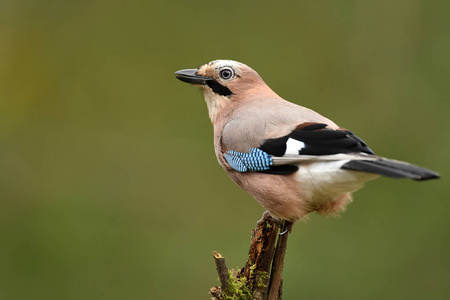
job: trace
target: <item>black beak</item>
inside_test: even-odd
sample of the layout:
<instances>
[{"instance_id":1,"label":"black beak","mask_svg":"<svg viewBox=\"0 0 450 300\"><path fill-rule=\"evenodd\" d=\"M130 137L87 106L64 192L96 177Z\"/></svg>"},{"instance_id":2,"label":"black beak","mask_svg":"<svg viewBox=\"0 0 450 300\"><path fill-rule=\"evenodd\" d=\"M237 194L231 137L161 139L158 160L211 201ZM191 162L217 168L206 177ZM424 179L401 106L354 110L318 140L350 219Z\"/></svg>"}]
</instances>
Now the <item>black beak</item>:
<instances>
[{"instance_id":1,"label":"black beak","mask_svg":"<svg viewBox=\"0 0 450 300\"><path fill-rule=\"evenodd\" d=\"M200 84L205 85L208 80L212 80L210 79L212 78L196 75L197 69L183 69L185 70L180 70L174 73L177 79L181 80L181 81L193 84Z\"/></svg>"}]
</instances>

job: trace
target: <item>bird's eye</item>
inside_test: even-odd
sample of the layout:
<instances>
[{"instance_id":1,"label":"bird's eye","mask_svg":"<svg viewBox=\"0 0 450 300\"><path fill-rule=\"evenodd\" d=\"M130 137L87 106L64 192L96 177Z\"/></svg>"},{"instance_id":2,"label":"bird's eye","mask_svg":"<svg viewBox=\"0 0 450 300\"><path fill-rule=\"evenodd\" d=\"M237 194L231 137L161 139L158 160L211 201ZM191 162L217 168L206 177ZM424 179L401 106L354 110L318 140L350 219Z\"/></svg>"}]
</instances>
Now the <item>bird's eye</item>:
<instances>
[{"instance_id":1,"label":"bird's eye","mask_svg":"<svg viewBox=\"0 0 450 300\"><path fill-rule=\"evenodd\" d=\"M233 70L230 68L225 68L221 70L219 74L221 78L226 80L232 78L234 74Z\"/></svg>"}]
</instances>

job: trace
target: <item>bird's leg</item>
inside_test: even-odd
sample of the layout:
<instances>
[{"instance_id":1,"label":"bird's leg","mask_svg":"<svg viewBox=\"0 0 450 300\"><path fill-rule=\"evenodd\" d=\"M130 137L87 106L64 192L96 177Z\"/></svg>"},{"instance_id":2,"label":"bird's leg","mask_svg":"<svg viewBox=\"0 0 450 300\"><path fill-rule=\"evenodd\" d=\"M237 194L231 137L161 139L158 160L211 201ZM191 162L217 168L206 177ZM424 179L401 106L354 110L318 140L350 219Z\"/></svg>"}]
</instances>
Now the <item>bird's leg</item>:
<instances>
[{"instance_id":1,"label":"bird's leg","mask_svg":"<svg viewBox=\"0 0 450 300\"><path fill-rule=\"evenodd\" d=\"M257 221L257 226L261 226L265 224L266 222L273 223L277 224L280 229L283 225L283 220L274 217L268 212L270 211L265 211L263 214L261 219Z\"/></svg>"},{"instance_id":2,"label":"bird's leg","mask_svg":"<svg viewBox=\"0 0 450 300\"><path fill-rule=\"evenodd\" d=\"M289 232L289 234L292 230L292 229L294 222L291 222L286 220L284 224L283 230L284 229L279 235L282 236Z\"/></svg>"}]
</instances>

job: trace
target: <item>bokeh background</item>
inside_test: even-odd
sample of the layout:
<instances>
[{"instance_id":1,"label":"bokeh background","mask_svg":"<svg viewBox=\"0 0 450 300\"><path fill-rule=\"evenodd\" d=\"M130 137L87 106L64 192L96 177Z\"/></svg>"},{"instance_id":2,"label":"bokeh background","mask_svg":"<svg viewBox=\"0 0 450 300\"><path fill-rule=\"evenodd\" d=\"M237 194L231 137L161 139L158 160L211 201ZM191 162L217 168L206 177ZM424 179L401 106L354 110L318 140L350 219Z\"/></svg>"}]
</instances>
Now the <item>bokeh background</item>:
<instances>
[{"instance_id":1,"label":"bokeh background","mask_svg":"<svg viewBox=\"0 0 450 300\"><path fill-rule=\"evenodd\" d=\"M211 251L221 251L230 267L242 266L246 260L251 230L264 211L253 199L229 180L214 158L212 130L201 92L173 78L175 70L192 68L216 58L240 60L256 69L270 86L284 98L318 111L359 135L380 155L409 161L441 172L442 180L420 183L407 180L380 179L366 184L341 218L323 218L313 214L307 222L298 222L290 238L284 277L284 299L450 299L450 197L449 174L450 21L448 1L147 1L34 1L0 0L0 299L209 299L208 288L218 284Z\"/></svg>"}]
</instances>

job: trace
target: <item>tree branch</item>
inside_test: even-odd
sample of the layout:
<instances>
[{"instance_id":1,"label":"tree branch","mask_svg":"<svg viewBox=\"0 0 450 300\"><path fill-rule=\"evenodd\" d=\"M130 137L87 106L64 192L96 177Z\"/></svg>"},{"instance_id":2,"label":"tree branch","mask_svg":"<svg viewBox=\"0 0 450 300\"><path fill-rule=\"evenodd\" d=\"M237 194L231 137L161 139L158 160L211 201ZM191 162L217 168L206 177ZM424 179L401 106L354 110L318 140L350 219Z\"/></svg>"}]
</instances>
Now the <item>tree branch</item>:
<instances>
[{"instance_id":1,"label":"tree branch","mask_svg":"<svg viewBox=\"0 0 450 300\"><path fill-rule=\"evenodd\" d=\"M279 236L275 253L272 266L271 274L271 278L269 288L269 300L276 300L281 299L282 291L282 275L287 246L287 240L290 232L286 232L284 231L290 231L291 227L292 227L292 223L288 221L284 221L284 225L281 231L285 234Z\"/></svg>"},{"instance_id":2,"label":"tree branch","mask_svg":"<svg viewBox=\"0 0 450 300\"><path fill-rule=\"evenodd\" d=\"M265 213L262 220L258 222L257 227L252 230L251 243L247 261L244 267L238 271L234 270L228 271L223 256L214 251L213 255L222 287L214 287L210 289L210 294L217 300L234 297L238 299L267 300L281 300L282 294L282 275L287 245L288 232L292 226L292 222L284 221L281 231L283 234L279 235L279 220L271 218L269 214Z\"/></svg>"},{"instance_id":3,"label":"tree branch","mask_svg":"<svg viewBox=\"0 0 450 300\"><path fill-rule=\"evenodd\" d=\"M225 262L225 258L219 253L215 251L213 251L213 256L215 261L217 273L218 273L219 279L223 290L227 289L228 287L228 281L229 277L228 273L228 269Z\"/></svg>"}]
</instances>

